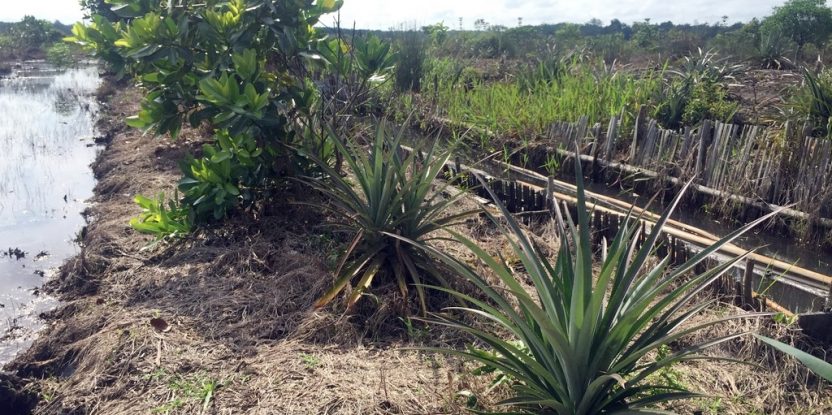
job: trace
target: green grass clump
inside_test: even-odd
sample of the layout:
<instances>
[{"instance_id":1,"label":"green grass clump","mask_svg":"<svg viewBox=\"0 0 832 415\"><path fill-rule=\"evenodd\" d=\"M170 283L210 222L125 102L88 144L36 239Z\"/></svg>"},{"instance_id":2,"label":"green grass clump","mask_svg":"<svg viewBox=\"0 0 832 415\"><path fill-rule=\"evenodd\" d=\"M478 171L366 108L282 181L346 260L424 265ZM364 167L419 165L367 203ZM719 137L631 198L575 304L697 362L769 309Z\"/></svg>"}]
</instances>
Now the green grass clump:
<instances>
[{"instance_id":1,"label":"green grass clump","mask_svg":"<svg viewBox=\"0 0 832 415\"><path fill-rule=\"evenodd\" d=\"M527 135L538 136L546 134L552 123L560 121L573 121L587 115L590 125L597 122L606 123L611 117L625 113L625 125L633 120L632 114L643 104L647 104L660 86L660 78L651 73L638 76L618 71L596 70L588 65L574 65L565 70L543 66L537 69L547 76L536 77L541 80L530 86L528 77L524 77L522 82L478 83L471 88L462 88L450 83L440 83L438 93L440 106L450 118L456 121L471 123L499 134L516 136Z\"/></svg>"}]
</instances>

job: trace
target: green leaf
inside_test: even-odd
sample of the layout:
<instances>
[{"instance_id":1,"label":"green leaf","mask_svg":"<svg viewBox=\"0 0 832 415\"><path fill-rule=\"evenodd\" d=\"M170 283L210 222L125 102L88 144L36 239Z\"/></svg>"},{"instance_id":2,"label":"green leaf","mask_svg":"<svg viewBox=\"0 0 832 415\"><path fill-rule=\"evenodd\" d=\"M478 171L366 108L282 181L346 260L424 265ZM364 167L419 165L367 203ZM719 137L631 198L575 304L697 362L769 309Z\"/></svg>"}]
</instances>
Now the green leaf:
<instances>
[{"instance_id":1,"label":"green leaf","mask_svg":"<svg viewBox=\"0 0 832 415\"><path fill-rule=\"evenodd\" d=\"M754 334L755 337L765 343L797 359L813 372L822 378L832 383L832 364L789 345L767 337Z\"/></svg>"},{"instance_id":2,"label":"green leaf","mask_svg":"<svg viewBox=\"0 0 832 415\"><path fill-rule=\"evenodd\" d=\"M232 55L232 60L235 66L237 72L243 80L251 81L255 81L255 75L257 74L258 66L257 54L255 50L251 49L246 49L241 53Z\"/></svg>"},{"instance_id":3,"label":"green leaf","mask_svg":"<svg viewBox=\"0 0 832 415\"><path fill-rule=\"evenodd\" d=\"M227 151L220 151L213 155L210 159L211 162L217 164L221 163L227 160L231 159L232 155Z\"/></svg>"},{"instance_id":4,"label":"green leaf","mask_svg":"<svg viewBox=\"0 0 832 415\"><path fill-rule=\"evenodd\" d=\"M130 116L125 119L126 125L133 128L144 129L148 128L149 124L139 116Z\"/></svg>"},{"instance_id":5,"label":"green leaf","mask_svg":"<svg viewBox=\"0 0 832 415\"><path fill-rule=\"evenodd\" d=\"M210 78L200 80L199 89L203 96L203 99L217 105L223 105L230 101L224 85L218 80Z\"/></svg>"},{"instance_id":6,"label":"green leaf","mask_svg":"<svg viewBox=\"0 0 832 415\"><path fill-rule=\"evenodd\" d=\"M229 183L225 183L227 184L224 184L224 188L227 193L232 195L234 196L238 196L241 194L240 193L239 189L235 186Z\"/></svg>"},{"instance_id":7,"label":"green leaf","mask_svg":"<svg viewBox=\"0 0 832 415\"><path fill-rule=\"evenodd\" d=\"M317 3L323 13L329 13L339 10L343 5L343 0L318 0Z\"/></svg>"}]
</instances>

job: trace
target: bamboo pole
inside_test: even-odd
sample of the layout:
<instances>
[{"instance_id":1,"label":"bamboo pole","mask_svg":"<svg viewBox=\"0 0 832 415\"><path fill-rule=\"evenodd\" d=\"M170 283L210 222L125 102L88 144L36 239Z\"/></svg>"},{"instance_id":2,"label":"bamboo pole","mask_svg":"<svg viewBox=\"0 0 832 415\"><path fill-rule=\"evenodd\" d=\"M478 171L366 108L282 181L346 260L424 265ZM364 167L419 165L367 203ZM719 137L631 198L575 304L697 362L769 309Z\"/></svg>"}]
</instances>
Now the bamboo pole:
<instances>
[{"instance_id":1,"label":"bamboo pole","mask_svg":"<svg viewBox=\"0 0 832 415\"><path fill-rule=\"evenodd\" d=\"M765 307L765 310L770 309L776 312L781 313L787 317L795 317L795 314L790 311L781 305L767 297L760 296L758 293L754 292L752 296L756 299L760 299L762 307Z\"/></svg>"},{"instance_id":2,"label":"bamboo pole","mask_svg":"<svg viewBox=\"0 0 832 415\"><path fill-rule=\"evenodd\" d=\"M756 253L750 253L744 249L732 244L725 244L718 252L728 256L740 256L748 254L747 258L752 260L761 265L787 272L824 285L832 285L832 276L825 275ZM591 210L596 209L608 214L623 217L627 215L625 209L621 209L621 204L627 205L627 209L632 208L632 214L646 224L654 225L659 216L651 212L630 205L624 202L590 192L585 192L588 199L587 208ZM703 230L669 219L662 231L683 241L703 247L712 245L718 241L718 237ZM508 171L523 172L525 176L536 179L524 181L526 185L537 191L546 191L545 187L539 186L540 182L547 183L551 181L554 188L558 182L565 187L573 186L515 166L509 166ZM575 197L562 193L556 192L552 188L551 193L553 199L574 204L578 201ZM485 177L491 177L489 173L482 170L463 165L460 168ZM602 201L610 202L607 207L601 205ZM413 151L409 147L402 146L408 151Z\"/></svg>"},{"instance_id":3,"label":"bamboo pole","mask_svg":"<svg viewBox=\"0 0 832 415\"><path fill-rule=\"evenodd\" d=\"M702 246L708 246L717 242L721 238L710 233L692 226L673 220L669 220L662 230L682 240ZM825 275L784 262L755 253L751 253L748 257L758 263L795 274L826 285L832 283L832 277ZM620 207L624 206L628 209L632 208L633 214L642 218L642 220L653 224L660 216L653 213L631 205L626 202L617 200L591 192L585 192L589 200L614 202L613 205ZM727 244L719 251L735 256L745 255L748 251L732 244ZM588 205L588 209L596 209L601 208L612 214L625 215L621 211L605 208L593 202ZM563 200L574 201L575 199L564 194L556 193L558 199ZM537 175L537 173L525 171L525 175ZM516 167L511 171L524 170ZM560 182L568 187L573 186ZM553 183L559 182L553 179Z\"/></svg>"}]
</instances>

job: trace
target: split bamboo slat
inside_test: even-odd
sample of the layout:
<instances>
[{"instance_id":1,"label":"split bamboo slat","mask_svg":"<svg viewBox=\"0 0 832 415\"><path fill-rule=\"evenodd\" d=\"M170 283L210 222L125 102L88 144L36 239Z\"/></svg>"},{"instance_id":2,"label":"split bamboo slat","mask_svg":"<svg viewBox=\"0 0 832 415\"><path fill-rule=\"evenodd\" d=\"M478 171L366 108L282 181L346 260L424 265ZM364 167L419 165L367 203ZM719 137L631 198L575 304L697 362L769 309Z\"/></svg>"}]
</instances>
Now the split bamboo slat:
<instances>
[{"instance_id":1,"label":"split bamboo slat","mask_svg":"<svg viewBox=\"0 0 832 415\"><path fill-rule=\"evenodd\" d=\"M624 160L614 160L621 144L620 118L612 117L606 132L598 134L594 125L592 137L586 137L589 129L587 116L581 117L576 123L556 122L550 126L547 138L561 156L576 157L607 170L614 170L626 175L637 175L653 180L657 187L665 182L677 186L693 176L697 178L692 190L728 203L755 208L762 212L772 211L784 205L792 205L781 213L785 217L832 230L832 143L808 136L801 147L792 151L781 149L775 136L781 132L752 125L742 126L705 120L698 128L687 128L683 131L673 131L660 128L655 121L647 119L644 111L640 111L636 119L632 138ZM459 123L446 119L436 118L440 124L478 130L476 126ZM796 140L794 124L787 121L784 134L791 140Z\"/></svg>"}]
</instances>

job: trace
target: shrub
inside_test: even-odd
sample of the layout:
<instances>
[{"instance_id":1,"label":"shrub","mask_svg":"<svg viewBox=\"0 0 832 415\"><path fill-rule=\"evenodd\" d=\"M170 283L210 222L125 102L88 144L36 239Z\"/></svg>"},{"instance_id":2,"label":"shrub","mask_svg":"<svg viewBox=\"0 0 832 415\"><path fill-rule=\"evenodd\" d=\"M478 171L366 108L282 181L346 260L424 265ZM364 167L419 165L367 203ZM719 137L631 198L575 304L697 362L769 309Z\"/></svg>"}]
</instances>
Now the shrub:
<instances>
[{"instance_id":1,"label":"shrub","mask_svg":"<svg viewBox=\"0 0 832 415\"><path fill-rule=\"evenodd\" d=\"M416 31L405 31L401 35L397 45L398 47L398 64L395 70L395 82L397 90L417 92L421 91L421 82L423 74L425 57L425 43L422 34Z\"/></svg>"},{"instance_id":2,"label":"shrub","mask_svg":"<svg viewBox=\"0 0 832 415\"><path fill-rule=\"evenodd\" d=\"M47 56L47 62L58 68L64 68L76 65L78 64L79 60L77 52L73 46L67 43L56 43L49 47L46 52Z\"/></svg>"},{"instance_id":3,"label":"shrub","mask_svg":"<svg viewBox=\"0 0 832 415\"><path fill-rule=\"evenodd\" d=\"M320 43L317 49L327 63L322 81L321 95L330 121L337 123L342 114L351 113L364 113L378 108L380 91L390 78L394 70L397 57L391 49L391 44L375 36L357 37L353 36L351 45L339 36Z\"/></svg>"},{"instance_id":4,"label":"shrub","mask_svg":"<svg viewBox=\"0 0 832 415\"><path fill-rule=\"evenodd\" d=\"M663 127L674 129L678 129L682 124L684 117L686 107L690 98L692 86L689 82L678 80L671 80L658 90L656 97L654 97L655 106L653 112L653 116Z\"/></svg>"},{"instance_id":5,"label":"shrub","mask_svg":"<svg viewBox=\"0 0 832 415\"><path fill-rule=\"evenodd\" d=\"M127 60L120 52L115 43L122 37L120 35L123 25L120 21L112 22L101 16L94 14L91 18L91 22L87 25L78 24L74 25L72 30L73 36L65 38L65 41L77 44L82 48L93 54L93 56L103 62L106 70L112 74L117 78L122 78L125 74L126 70Z\"/></svg>"},{"instance_id":6,"label":"shrub","mask_svg":"<svg viewBox=\"0 0 832 415\"><path fill-rule=\"evenodd\" d=\"M654 99L655 104L653 115L666 128L677 129L684 125L693 125L705 119L715 119L721 121L731 121L738 108L738 103L732 102L728 99L727 92L723 84L726 80L733 79L734 75L743 68L739 65L732 65L726 64L724 59L717 59L715 53L710 51L706 52L699 50L697 55L687 56L677 71L668 71L670 77Z\"/></svg>"},{"instance_id":7,"label":"shrub","mask_svg":"<svg viewBox=\"0 0 832 415\"><path fill-rule=\"evenodd\" d=\"M396 55L391 50L391 45L372 35L365 38L357 38L354 45L355 53L355 59L358 66L358 74L365 82L375 78L385 79L395 66Z\"/></svg>"},{"instance_id":8,"label":"shrub","mask_svg":"<svg viewBox=\"0 0 832 415\"><path fill-rule=\"evenodd\" d=\"M0 60L14 59L15 53L13 49L13 45L12 40L9 36L4 34L0 34Z\"/></svg>"},{"instance_id":9,"label":"shrub","mask_svg":"<svg viewBox=\"0 0 832 415\"><path fill-rule=\"evenodd\" d=\"M238 206L265 199L280 179L297 174L308 162L289 159L297 155L287 148L313 146L302 142L311 138L318 92L308 78L307 65L321 56L314 49L324 37L312 28L322 15L337 10L343 3L339 0L276 2L261 0L238 0L171 5L145 0L108 0L119 20L114 23L101 16L93 16L91 25L75 25L72 40L90 48L118 73L133 75L147 92L138 114L127 119L130 126L177 138L185 122L194 127L206 124L219 131L216 142L205 146L200 158L189 157L182 165L186 176L180 186L184 194L183 202L190 208L195 223L219 219Z\"/></svg>"},{"instance_id":10,"label":"shrub","mask_svg":"<svg viewBox=\"0 0 832 415\"><path fill-rule=\"evenodd\" d=\"M761 67L768 69L786 69L793 66L793 62L785 56L789 49L789 42L778 30L769 30L761 31L757 45L757 49L753 59L757 61Z\"/></svg>"},{"instance_id":11,"label":"shrub","mask_svg":"<svg viewBox=\"0 0 832 415\"><path fill-rule=\"evenodd\" d=\"M800 114L804 119L807 118L813 122L815 135L823 136L829 133L830 116L832 118L832 71L826 70L816 75L804 68L803 72L804 78L803 83L790 100L790 105L796 113Z\"/></svg>"},{"instance_id":12,"label":"shrub","mask_svg":"<svg viewBox=\"0 0 832 415\"><path fill-rule=\"evenodd\" d=\"M471 48L472 56L478 58L493 59L503 57L514 57L516 54L516 47L514 43L506 40L503 33L495 32L490 32L480 36L472 43Z\"/></svg>"},{"instance_id":13,"label":"shrub","mask_svg":"<svg viewBox=\"0 0 832 415\"><path fill-rule=\"evenodd\" d=\"M182 202L193 209L196 218L212 217L217 220L225 217L227 213L241 202L251 204L255 197L256 186L262 181L263 172L260 168L259 161L263 150L259 147L251 134L247 133L231 135L226 129L215 134L215 143L203 145L203 156L197 159L189 155L179 164L184 177L178 185L184 196Z\"/></svg>"},{"instance_id":14,"label":"shrub","mask_svg":"<svg viewBox=\"0 0 832 415\"><path fill-rule=\"evenodd\" d=\"M321 206L338 216L337 226L355 234L336 271L337 279L331 289L316 303L317 307L325 306L350 284L354 284L345 304L351 308L374 284L395 283L406 300L408 296L408 286L415 288L422 313L428 308L423 285L445 285L445 280L435 262L415 245L400 242L397 237L406 239L416 244L425 244L434 232L446 228L472 212L447 214L447 208L464 194L447 198L443 196L446 186L434 183L452 153L448 151L439 152L434 143L421 161L416 150L406 157L401 156L402 129L394 138L389 139L384 122L377 129L369 153L354 141L344 144L339 140L331 140L353 174L352 178L342 176L324 160L316 159L320 167L327 175L327 179L308 179L307 183L328 197L330 204Z\"/></svg>"},{"instance_id":15,"label":"shrub","mask_svg":"<svg viewBox=\"0 0 832 415\"><path fill-rule=\"evenodd\" d=\"M611 64L614 62L628 61L632 51L621 33L613 34L601 35L593 37L588 40L590 50L597 56L603 59L606 64Z\"/></svg>"},{"instance_id":16,"label":"shrub","mask_svg":"<svg viewBox=\"0 0 832 415\"><path fill-rule=\"evenodd\" d=\"M694 125L706 119L710 119L725 122L731 122L737 112L739 105L737 102L732 102L727 99L727 93L723 87L719 84L710 82L699 82L693 86L682 116L683 125Z\"/></svg>"},{"instance_id":17,"label":"shrub","mask_svg":"<svg viewBox=\"0 0 832 415\"><path fill-rule=\"evenodd\" d=\"M496 288L477 272L476 267L459 261L435 249L430 250L457 274L477 286L487 300L456 292L450 291L469 305L460 310L499 327L477 326L447 317L437 317L436 322L468 333L495 351L490 355L474 351L439 350L467 358L495 369L513 378L512 396L501 404L529 413L582 414L653 412L648 409L653 404L697 396L683 388L654 384L648 377L678 362L706 358L699 353L709 347L745 335L737 333L686 346L655 360L644 358L666 346L674 348L676 340L724 321L746 316L731 316L712 321L682 326L713 302L694 303L695 296L745 257L734 259L696 276L686 277L687 273L707 256L771 216L756 221L732 233L675 269L668 269L669 258L665 257L655 265L648 265L648 258L653 254L663 226L684 193L679 194L638 249L640 221L627 218L609 248L606 258L594 266L589 223L580 163L576 163L577 191L577 225L569 218L559 226L562 244L556 261L552 263L535 245L506 209L500 206L506 222L505 235L513 256L519 259L526 272L521 276L463 236L455 235L505 287ZM531 294L520 283L520 278L533 284ZM488 214L499 227L503 220ZM511 338L505 339L504 332L511 333Z\"/></svg>"}]
</instances>

